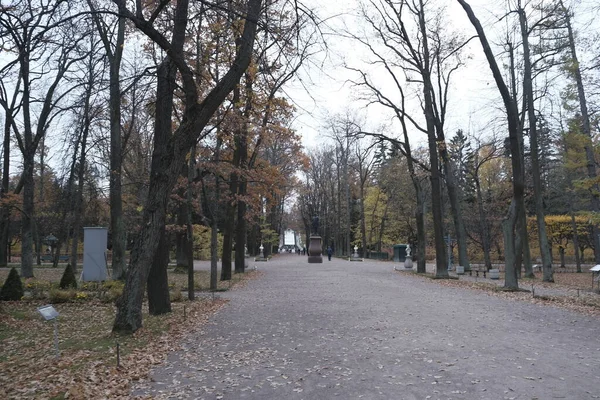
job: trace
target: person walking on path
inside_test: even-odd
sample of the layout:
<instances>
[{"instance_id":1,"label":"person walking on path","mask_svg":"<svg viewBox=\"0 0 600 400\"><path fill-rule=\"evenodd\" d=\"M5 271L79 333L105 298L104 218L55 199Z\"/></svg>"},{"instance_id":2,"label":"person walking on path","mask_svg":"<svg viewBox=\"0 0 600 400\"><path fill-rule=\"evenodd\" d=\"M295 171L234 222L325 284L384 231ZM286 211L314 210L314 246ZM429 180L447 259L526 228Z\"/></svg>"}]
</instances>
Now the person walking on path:
<instances>
[{"instance_id":1,"label":"person walking on path","mask_svg":"<svg viewBox=\"0 0 600 400\"><path fill-rule=\"evenodd\" d=\"M332 253L332 249L330 245L327 249L328 260L331 261Z\"/></svg>"}]
</instances>

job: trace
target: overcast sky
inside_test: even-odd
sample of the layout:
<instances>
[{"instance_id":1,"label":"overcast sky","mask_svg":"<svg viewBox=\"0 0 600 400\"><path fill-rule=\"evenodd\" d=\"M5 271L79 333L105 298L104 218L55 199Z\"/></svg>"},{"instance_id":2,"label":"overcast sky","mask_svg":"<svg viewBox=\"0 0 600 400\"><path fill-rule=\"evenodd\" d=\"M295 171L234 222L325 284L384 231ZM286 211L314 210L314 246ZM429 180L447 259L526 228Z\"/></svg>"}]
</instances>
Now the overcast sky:
<instances>
[{"instance_id":1,"label":"overcast sky","mask_svg":"<svg viewBox=\"0 0 600 400\"><path fill-rule=\"evenodd\" d=\"M367 129L373 129L382 124L390 124L390 115L383 110L372 107L367 109L358 98L356 90L346 81L355 76L344 67L344 63L356 67L361 67L361 61L369 55L358 45L333 35L327 36L329 50L326 58L322 54L323 70L313 67L304 71L303 82L310 82L309 93L296 84L287 91L298 107L298 116L293 125L303 137L307 148L326 142L324 126L328 115L343 112L349 108L366 117ZM452 136L457 129L462 129L470 133L500 131L504 129L500 97L487 62L484 58L479 40L473 40L464 53L465 65L453 75L446 128L447 135ZM328 20L329 31L344 27L344 21L357 31L361 29L360 24L355 17L358 0L323 2L316 0L305 0L306 3L312 5L320 17ZM470 3L492 43L499 43L502 32L506 30L506 20L499 21L503 11L505 1L471 0ZM462 8L456 1L440 0L440 3L446 5L449 29L460 31L467 37L473 36L475 32ZM416 143L424 145L426 140L423 134L414 133L411 139ZM496 53L502 49L496 48Z\"/></svg>"}]
</instances>

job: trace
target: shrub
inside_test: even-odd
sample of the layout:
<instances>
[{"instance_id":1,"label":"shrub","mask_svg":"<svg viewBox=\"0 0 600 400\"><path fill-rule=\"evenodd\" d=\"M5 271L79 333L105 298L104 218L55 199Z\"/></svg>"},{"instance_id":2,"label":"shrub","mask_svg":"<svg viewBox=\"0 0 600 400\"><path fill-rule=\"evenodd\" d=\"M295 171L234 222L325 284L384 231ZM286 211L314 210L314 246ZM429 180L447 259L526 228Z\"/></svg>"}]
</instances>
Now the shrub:
<instances>
[{"instance_id":1,"label":"shrub","mask_svg":"<svg viewBox=\"0 0 600 400\"><path fill-rule=\"evenodd\" d=\"M123 289L123 285L118 286L114 285L109 288L106 294L102 299L103 302L107 303L116 302L118 298L122 295Z\"/></svg>"},{"instance_id":2,"label":"shrub","mask_svg":"<svg viewBox=\"0 0 600 400\"><path fill-rule=\"evenodd\" d=\"M10 272L5 282L0 291L0 300L9 301L16 301L20 300L24 295L24 291L22 283L19 274L14 266L10 271Z\"/></svg>"},{"instance_id":3,"label":"shrub","mask_svg":"<svg viewBox=\"0 0 600 400\"><path fill-rule=\"evenodd\" d=\"M68 290L52 289L49 295L49 299L51 303L63 303L70 302L74 300L76 295L76 292L72 290Z\"/></svg>"},{"instance_id":4,"label":"shrub","mask_svg":"<svg viewBox=\"0 0 600 400\"><path fill-rule=\"evenodd\" d=\"M105 289L109 290L113 288L117 288L118 289L123 290L124 286L124 282L119 280L110 280L104 282L103 285Z\"/></svg>"},{"instance_id":5,"label":"shrub","mask_svg":"<svg viewBox=\"0 0 600 400\"><path fill-rule=\"evenodd\" d=\"M66 267L61 279L59 286L62 289L73 288L77 288L77 282L74 273L73 269L70 263L66 265Z\"/></svg>"}]
</instances>

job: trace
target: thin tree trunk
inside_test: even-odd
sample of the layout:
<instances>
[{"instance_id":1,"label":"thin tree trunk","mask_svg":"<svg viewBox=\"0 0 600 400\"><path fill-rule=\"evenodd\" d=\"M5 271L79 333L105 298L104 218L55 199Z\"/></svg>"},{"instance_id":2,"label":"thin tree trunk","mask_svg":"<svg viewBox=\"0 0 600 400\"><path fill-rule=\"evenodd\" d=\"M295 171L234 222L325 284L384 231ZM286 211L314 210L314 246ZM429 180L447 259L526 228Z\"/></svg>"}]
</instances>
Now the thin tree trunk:
<instances>
[{"instance_id":1,"label":"thin tree trunk","mask_svg":"<svg viewBox=\"0 0 600 400\"><path fill-rule=\"evenodd\" d=\"M553 282L552 260L550 256L546 229L542 186L540 170L538 136L534 104L532 78L532 70L528 37L528 30L525 12L523 8L519 8L519 17L522 36L524 65L524 71L523 84L527 107L529 124L529 130L531 146L530 153L531 151L532 175L533 179L536 209L536 217L538 229L538 236L543 268L543 281L548 282Z\"/></svg>"},{"instance_id":2,"label":"thin tree trunk","mask_svg":"<svg viewBox=\"0 0 600 400\"><path fill-rule=\"evenodd\" d=\"M86 160L87 148L87 139L89 135L91 120L90 100L94 83L93 74L91 70L92 66L90 64L90 79L86 93L84 108L84 119L82 129L82 134L80 142L81 147L78 166L77 167L77 187L75 191L71 186L72 201L73 203L73 215L72 236L70 262L74 272L77 273L78 249L81 226L84 182ZM66 236L68 237L68 232ZM72 179L71 184L72 187Z\"/></svg>"},{"instance_id":3,"label":"thin tree trunk","mask_svg":"<svg viewBox=\"0 0 600 400\"><path fill-rule=\"evenodd\" d=\"M195 156L196 158L195 146L192 146L190 153L190 158L187 177L187 211L186 215L187 219L187 236L186 234L187 242L187 260L188 290L188 300L193 301L195 297L194 270L194 237L193 232L192 209L193 209L192 198L193 181L195 172Z\"/></svg>"},{"instance_id":4,"label":"thin tree trunk","mask_svg":"<svg viewBox=\"0 0 600 400\"><path fill-rule=\"evenodd\" d=\"M211 220L211 257L210 280L210 291L216 291L218 283L218 234L217 221L214 217L212 222Z\"/></svg>"},{"instance_id":5,"label":"thin tree trunk","mask_svg":"<svg viewBox=\"0 0 600 400\"><path fill-rule=\"evenodd\" d=\"M111 150L110 159L109 193L110 213L110 222L112 246L112 278L116 280L123 280L126 274L125 253L126 248L125 239L125 231L123 218L122 199L122 154L121 131L121 94L119 86L119 76L120 62L112 61L110 67L110 113L111 125L110 146ZM124 24L124 20L119 25Z\"/></svg>"},{"instance_id":6,"label":"thin tree trunk","mask_svg":"<svg viewBox=\"0 0 600 400\"><path fill-rule=\"evenodd\" d=\"M214 200L209 208L211 212L211 257L210 280L210 291L216 291L218 286L218 220L219 212L218 208L220 203L220 179L219 174L215 171L215 181ZM215 163L220 162L220 153L222 142L219 128L217 128L217 140L215 154Z\"/></svg>"},{"instance_id":7,"label":"thin tree trunk","mask_svg":"<svg viewBox=\"0 0 600 400\"><path fill-rule=\"evenodd\" d=\"M505 267L505 288L510 289L518 289L518 280L517 269L514 267L515 261L515 228L517 221L517 212L514 199L513 199L509 208L509 211L502 224L502 228L504 237Z\"/></svg>"},{"instance_id":8,"label":"thin tree trunk","mask_svg":"<svg viewBox=\"0 0 600 400\"><path fill-rule=\"evenodd\" d=\"M446 176L446 185L450 202L454 227L457 239L459 258L459 265L463 266L465 271L470 271L470 265L467 252L467 236L462 214L462 210L460 202L459 189L455 182L454 169L449 158L446 147L444 144L440 150L440 154L443 162L444 172ZM438 130L438 142L443 139L443 134L441 139Z\"/></svg>"},{"instance_id":9,"label":"thin tree trunk","mask_svg":"<svg viewBox=\"0 0 600 400\"><path fill-rule=\"evenodd\" d=\"M427 30L425 20L423 0L419 0L419 29L421 33L423 50L423 67L420 73L423 79L424 109L428 140L428 146L430 162L432 195L432 208L434 231L434 237L436 253L436 272L435 276L438 278L449 278L446 254L446 248L444 240L442 204L442 196L438 147L436 132L435 121L433 93L433 87L430 73L431 69L430 64L430 56L427 38Z\"/></svg>"},{"instance_id":10,"label":"thin tree trunk","mask_svg":"<svg viewBox=\"0 0 600 400\"><path fill-rule=\"evenodd\" d=\"M12 108L7 106L5 109L4 134L3 143L3 157L2 180L0 195L0 198L5 198L9 191L10 175L11 126L12 120ZM7 205L3 205L0 209L0 267L6 267L8 263L9 243L9 235L10 209Z\"/></svg>"},{"instance_id":11,"label":"thin tree trunk","mask_svg":"<svg viewBox=\"0 0 600 400\"><path fill-rule=\"evenodd\" d=\"M492 269L491 255L490 257L491 249L491 241L489 227L485 211L483 204L483 199L479 177L477 176L475 180L476 192L478 207L480 228L482 233L482 244L484 256L484 263L487 270Z\"/></svg>"},{"instance_id":12,"label":"thin tree trunk","mask_svg":"<svg viewBox=\"0 0 600 400\"><path fill-rule=\"evenodd\" d=\"M231 280L232 276L232 258L233 240L235 224L236 206L234 197L238 189L238 174L234 172L230 174L229 194L232 198L228 201L225 207L225 216L223 226L224 232L223 237L222 261L221 266L221 280ZM234 154L234 169L236 166L236 158L239 157Z\"/></svg>"},{"instance_id":13,"label":"thin tree trunk","mask_svg":"<svg viewBox=\"0 0 600 400\"><path fill-rule=\"evenodd\" d=\"M186 202L181 202L178 207L177 212L177 224L178 228L175 235L176 247L176 270L179 272L188 271L188 266L189 268L187 249L188 251L188 235L187 228L188 218L187 219L189 204ZM184 193L180 189L179 194L183 197ZM184 225L187 229L183 229Z\"/></svg>"},{"instance_id":14,"label":"thin tree trunk","mask_svg":"<svg viewBox=\"0 0 600 400\"><path fill-rule=\"evenodd\" d=\"M531 278L535 277L532 266L531 255L527 226L527 216L526 216L524 200L522 199L517 208L518 212L517 229L515 236L516 243L515 248L515 268L517 268L517 274L520 278L521 266L524 266L525 272L525 276ZM509 41L510 72L512 93L512 100L515 105L517 104L517 85L516 70L514 56L514 45ZM524 144L522 128L522 124L518 123L519 129L517 133L520 151L520 164L525 166L524 159ZM521 179L525 183L525 172L523 168ZM526 107L523 106L523 113Z\"/></svg>"},{"instance_id":15,"label":"thin tree trunk","mask_svg":"<svg viewBox=\"0 0 600 400\"><path fill-rule=\"evenodd\" d=\"M361 245L364 258L365 257L367 246L366 230L365 211L364 200L365 202L365 191L364 187L365 183L364 180L361 180L360 191L360 219L361 241Z\"/></svg>"},{"instance_id":16,"label":"thin tree trunk","mask_svg":"<svg viewBox=\"0 0 600 400\"><path fill-rule=\"evenodd\" d=\"M33 172L34 164L33 155L27 152L24 154L23 167L23 207L21 232L22 238L21 263L21 277L26 278L33 277L33 229L34 201L34 185Z\"/></svg>"}]
</instances>

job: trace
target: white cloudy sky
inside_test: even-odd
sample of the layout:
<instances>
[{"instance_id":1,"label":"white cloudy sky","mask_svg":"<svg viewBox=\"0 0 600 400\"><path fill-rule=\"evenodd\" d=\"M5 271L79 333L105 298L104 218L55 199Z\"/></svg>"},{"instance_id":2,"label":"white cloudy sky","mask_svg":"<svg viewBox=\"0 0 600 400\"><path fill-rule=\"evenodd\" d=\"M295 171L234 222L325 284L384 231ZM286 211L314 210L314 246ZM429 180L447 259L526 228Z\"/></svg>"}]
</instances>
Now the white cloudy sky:
<instances>
[{"instance_id":1,"label":"white cloudy sky","mask_svg":"<svg viewBox=\"0 0 600 400\"><path fill-rule=\"evenodd\" d=\"M390 118L384 111L373 108L366 109L363 103L357 99L356 91L346 81L354 75L342 66L345 63L359 68L366 53L362 52L360 46L332 35L327 37L329 49L322 71L314 67L304 71L303 81L313 83L309 87L310 95L297 84L289 88L288 92L298 107L298 116L293 125L298 132L302 134L307 148L325 142L324 129L328 114L342 113L349 108L366 117L368 128L372 129L383 123L389 123ZM454 74L446 127L446 132L450 135L459 128L474 133L485 130L502 129L500 123L489 124L493 120L503 120L499 106L501 101L486 60L483 55L479 40L473 40L464 55L470 57L465 66ZM499 20L506 1L470 0L471 5L487 32L489 40L493 43L501 40L498 35L505 30L506 22ZM306 0L322 18L332 17L327 24L334 29L343 26L344 20L351 21L353 29L361 29L353 18L358 0L324 2L316 0ZM466 37L472 36L475 32L460 5L455 0L439 0L448 10L448 24L451 29L463 32ZM426 140L415 133L415 142Z\"/></svg>"}]
</instances>

